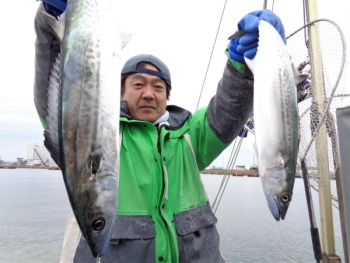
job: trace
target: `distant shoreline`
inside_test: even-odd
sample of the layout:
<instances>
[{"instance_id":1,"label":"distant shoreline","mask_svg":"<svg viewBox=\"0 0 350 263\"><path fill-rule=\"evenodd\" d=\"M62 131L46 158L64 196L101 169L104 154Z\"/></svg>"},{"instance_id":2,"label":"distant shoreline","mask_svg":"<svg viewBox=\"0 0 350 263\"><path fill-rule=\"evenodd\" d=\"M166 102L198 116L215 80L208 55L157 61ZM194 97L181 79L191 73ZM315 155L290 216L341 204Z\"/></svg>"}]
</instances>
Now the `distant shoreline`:
<instances>
[{"instance_id":1,"label":"distant shoreline","mask_svg":"<svg viewBox=\"0 0 350 263\"><path fill-rule=\"evenodd\" d=\"M258 172L251 170L234 169L230 170L224 169L206 169L202 171L199 173L204 174L230 174L233 176L242 176L246 175L252 177L257 177L259 176ZM54 166L29 166L23 165L19 166L15 165L0 165L0 169L43 169L56 170L60 170L58 167Z\"/></svg>"},{"instance_id":2,"label":"distant shoreline","mask_svg":"<svg viewBox=\"0 0 350 263\"><path fill-rule=\"evenodd\" d=\"M225 169L206 169L199 172L202 174L210 174L229 175L241 177L245 176L252 177L259 177L259 175L257 171L252 170L232 169L229 170ZM4 164L6 165L0 165L0 169L41 169L56 170L60 170L60 168L55 166L29 166L23 165L19 166L13 165L8 165ZM296 173L296 177L298 178L302 177L297 174Z\"/></svg>"},{"instance_id":3,"label":"distant shoreline","mask_svg":"<svg viewBox=\"0 0 350 263\"><path fill-rule=\"evenodd\" d=\"M56 170L60 170L60 168L56 166L29 166L23 165L19 166L15 165L8 165L4 164L6 165L0 165L0 169L41 169Z\"/></svg>"},{"instance_id":4,"label":"distant shoreline","mask_svg":"<svg viewBox=\"0 0 350 263\"><path fill-rule=\"evenodd\" d=\"M251 170L233 169L228 170L226 169L206 169L202 171L199 173L206 174L225 174L235 176L242 176L255 177L259 177L259 175L257 171Z\"/></svg>"}]
</instances>

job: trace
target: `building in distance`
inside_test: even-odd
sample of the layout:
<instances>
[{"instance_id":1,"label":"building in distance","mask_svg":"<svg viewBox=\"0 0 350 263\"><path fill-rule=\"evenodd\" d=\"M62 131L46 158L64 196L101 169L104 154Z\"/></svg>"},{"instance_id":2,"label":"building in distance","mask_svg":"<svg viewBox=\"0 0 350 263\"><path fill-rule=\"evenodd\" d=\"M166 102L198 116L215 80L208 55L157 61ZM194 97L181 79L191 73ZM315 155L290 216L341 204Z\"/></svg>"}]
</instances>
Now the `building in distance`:
<instances>
[{"instance_id":1,"label":"building in distance","mask_svg":"<svg viewBox=\"0 0 350 263\"><path fill-rule=\"evenodd\" d=\"M27 161L27 165L31 165L42 166L40 165L49 166L57 166L56 164L51 157L49 152L48 151L44 146L41 146L37 143L32 144L34 145L29 145L27 148L27 158L26 156Z\"/></svg>"}]
</instances>

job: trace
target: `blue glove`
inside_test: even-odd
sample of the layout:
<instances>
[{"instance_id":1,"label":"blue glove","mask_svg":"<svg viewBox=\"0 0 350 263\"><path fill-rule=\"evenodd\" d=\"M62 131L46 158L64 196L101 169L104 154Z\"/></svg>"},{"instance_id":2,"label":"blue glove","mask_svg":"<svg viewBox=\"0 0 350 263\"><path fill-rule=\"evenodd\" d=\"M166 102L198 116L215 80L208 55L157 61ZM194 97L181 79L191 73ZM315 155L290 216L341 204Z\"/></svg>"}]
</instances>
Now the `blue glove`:
<instances>
[{"instance_id":1,"label":"blue glove","mask_svg":"<svg viewBox=\"0 0 350 263\"><path fill-rule=\"evenodd\" d=\"M263 10L255 11L248 14L243 17L238 23L238 32L236 34L241 37L237 38L231 39L229 43L228 48L230 58L240 63L244 63L244 56L252 60L255 56L257 51L259 34L258 31L259 21L262 20L266 21L275 27L275 28L281 36L285 44L286 43L285 32L284 27L279 17L270 10L265 9Z\"/></svg>"},{"instance_id":2,"label":"blue glove","mask_svg":"<svg viewBox=\"0 0 350 263\"><path fill-rule=\"evenodd\" d=\"M47 12L51 15L57 18L59 16L65 11L67 4L67 0L42 0L40 1L44 2L44 6Z\"/></svg>"}]
</instances>

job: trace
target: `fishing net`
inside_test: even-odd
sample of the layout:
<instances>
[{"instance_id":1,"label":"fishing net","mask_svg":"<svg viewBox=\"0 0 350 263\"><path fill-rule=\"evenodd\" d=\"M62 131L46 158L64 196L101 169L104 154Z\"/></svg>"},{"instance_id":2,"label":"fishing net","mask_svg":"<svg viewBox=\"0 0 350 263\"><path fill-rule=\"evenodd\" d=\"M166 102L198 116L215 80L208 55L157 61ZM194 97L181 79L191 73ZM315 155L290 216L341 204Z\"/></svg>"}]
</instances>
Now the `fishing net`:
<instances>
[{"instance_id":1,"label":"fishing net","mask_svg":"<svg viewBox=\"0 0 350 263\"><path fill-rule=\"evenodd\" d=\"M335 180L335 175L340 169L338 150L337 130L335 112L337 108L350 105L350 92L349 87L346 87L346 76L347 68L345 42L343 35L339 27L332 21L325 19L321 19L310 23L299 29L287 38L287 47L293 63L299 72L310 74L308 79L302 83L298 85L298 101L299 113L300 141L298 159L297 176L302 176L300 165L300 158L305 159L308 170L311 187L318 191L319 177L317 159L316 147L314 138L320 130L319 124L325 125L326 135L326 145L320 150L325 152L322 162L327 162L328 156L328 172L327 176L330 181L333 205L338 207L337 200L337 194ZM310 63L308 32L312 26L318 33L318 53L314 60L315 64L321 65L321 70L313 72ZM316 103L316 94L313 83L323 86L323 93L324 99L323 103Z\"/></svg>"}]
</instances>

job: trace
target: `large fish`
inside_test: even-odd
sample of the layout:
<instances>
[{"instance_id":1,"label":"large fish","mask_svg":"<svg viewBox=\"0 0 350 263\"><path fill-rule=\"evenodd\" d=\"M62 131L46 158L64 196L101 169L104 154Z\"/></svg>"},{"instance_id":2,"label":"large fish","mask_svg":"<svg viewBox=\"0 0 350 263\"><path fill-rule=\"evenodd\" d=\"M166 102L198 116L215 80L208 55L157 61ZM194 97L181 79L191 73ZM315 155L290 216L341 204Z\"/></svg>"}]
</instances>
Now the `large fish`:
<instances>
[{"instance_id":1,"label":"large fish","mask_svg":"<svg viewBox=\"0 0 350 263\"><path fill-rule=\"evenodd\" d=\"M48 115L45 121L49 125L44 133L46 146L54 160L62 170L63 177L71 206L83 235L95 257L102 257L108 246L116 219L117 205L117 193L119 169L119 141L120 75L121 70L120 51L130 37L120 33L113 16L108 0L69 0L66 11L57 19L45 13L45 18L60 41L61 52L53 66L50 78L48 92Z\"/></svg>"},{"instance_id":2,"label":"large fish","mask_svg":"<svg viewBox=\"0 0 350 263\"><path fill-rule=\"evenodd\" d=\"M300 82L306 76L294 76L291 60L284 43L281 37L274 27L264 20L260 20L259 27L259 40L257 53L253 60L246 58L244 59L254 75L254 119L255 141L255 148L258 160L258 168L264 191L270 211L276 220L284 219L286 215L288 207L292 199L299 143L299 137L296 82Z\"/></svg>"}]
</instances>

